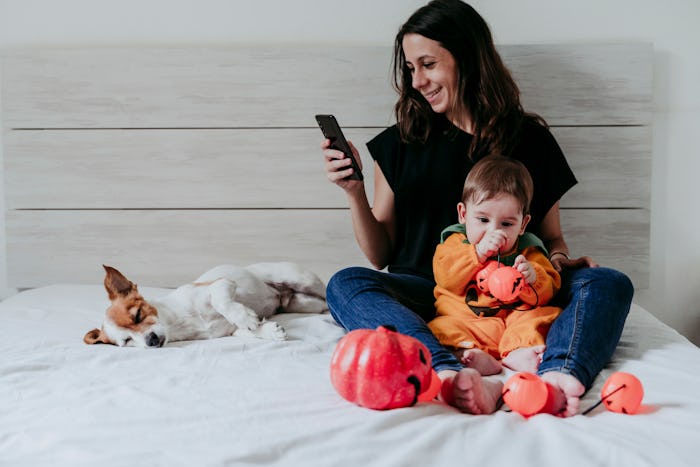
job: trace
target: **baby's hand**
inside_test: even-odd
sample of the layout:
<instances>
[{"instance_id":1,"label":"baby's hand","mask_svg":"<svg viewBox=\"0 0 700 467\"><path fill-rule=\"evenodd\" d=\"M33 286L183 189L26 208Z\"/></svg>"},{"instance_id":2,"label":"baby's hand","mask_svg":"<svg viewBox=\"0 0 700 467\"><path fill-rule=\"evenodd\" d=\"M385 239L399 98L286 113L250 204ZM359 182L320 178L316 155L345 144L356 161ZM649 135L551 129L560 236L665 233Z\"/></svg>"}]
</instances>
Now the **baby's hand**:
<instances>
[{"instance_id":1,"label":"baby's hand","mask_svg":"<svg viewBox=\"0 0 700 467\"><path fill-rule=\"evenodd\" d=\"M498 254L500 249L507 243L507 235L501 230L495 230L485 234L475 246L476 252L479 258L480 262L484 263L485 260Z\"/></svg>"},{"instance_id":2,"label":"baby's hand","mask_svg":"<svg viewBox=\"0 0 700 467\"><path fill-rule=\"evenodd\" d=\"M527 284L532 285L536 280L536 272L534 268L530 262L522 255L518 255L515 260L513 267L519 271L523 276Z\"/></svg>"}]
</instances>

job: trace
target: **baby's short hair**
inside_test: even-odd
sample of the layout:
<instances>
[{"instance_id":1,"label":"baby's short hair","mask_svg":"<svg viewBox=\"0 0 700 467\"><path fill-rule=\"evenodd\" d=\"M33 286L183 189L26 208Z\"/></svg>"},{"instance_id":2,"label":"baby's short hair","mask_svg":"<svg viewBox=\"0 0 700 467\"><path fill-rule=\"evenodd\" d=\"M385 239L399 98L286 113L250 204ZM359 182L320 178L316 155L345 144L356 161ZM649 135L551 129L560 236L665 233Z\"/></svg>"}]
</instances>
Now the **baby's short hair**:
<instances>
[{"instance_id":1,"label":"baby's short hair","mask_svg":"<svg viewBox=\"0 0 700 467\"><path fill-rule=\"evenodd\" d=\"M518 160L498 155L486 156L477 162L469 172L464 185L461 202L478 204L502 194L511 194L521 203L523 215L529 214L530 204L532 200L534 189L532 178L526 167Z\"/></svg>"}]
</instances>

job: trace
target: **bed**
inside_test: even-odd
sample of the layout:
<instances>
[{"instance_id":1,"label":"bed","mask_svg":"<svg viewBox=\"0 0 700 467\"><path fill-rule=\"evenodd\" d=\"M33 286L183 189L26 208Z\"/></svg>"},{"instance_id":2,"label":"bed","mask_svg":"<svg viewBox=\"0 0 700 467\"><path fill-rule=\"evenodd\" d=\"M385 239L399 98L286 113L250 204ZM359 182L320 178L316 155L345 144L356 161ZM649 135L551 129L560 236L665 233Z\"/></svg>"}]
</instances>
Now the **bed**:
<instances>
[{"instance_id":1,"label":"bed","mask_svg":"<svg viewBox=\"0 0 700 467\"><path fill-rule=\"evenodd\" d=\"M639 415L620 415L601 407L566 420L542 414L527 419L503 409L490 416L467 416L434 401L384 412L362 408L341 399L329 381L330 357L343 332L327 313L316 315L281 314L273 318L286 328L290 340L277 342L241 337L171 343L159 350L84 345L82 335L100 324L108 301L102 283L102 264L114 265L136 282L146 298L159 296L217 264L282 260L298 262L327 280L334 271L346 265L368 265L354 242L344 195L324 179L314 113L335 113L350 139L364 142L390 123L394 95L389 82L389 47L235 46L226 47L13 49L2 51L2 98L5 217L8 283L20 292L0 302L0 465L241 465L364 465L393 466L473 464L552 466L558 465L697 466L695 441L700 430L700 350L635 303L615 354L582 401L582 408L594 406L606 379L617 370L633 373L643 382L645 395ZM625 271L639 290L648 287L652 47L648 44L567 44L500 47L522 90L525 107L546 117L581 183L562 200L562 224L573 254L589 254L603 264ZM364 167L372 163L364 150Z\"/></svg>"}]
</instances>

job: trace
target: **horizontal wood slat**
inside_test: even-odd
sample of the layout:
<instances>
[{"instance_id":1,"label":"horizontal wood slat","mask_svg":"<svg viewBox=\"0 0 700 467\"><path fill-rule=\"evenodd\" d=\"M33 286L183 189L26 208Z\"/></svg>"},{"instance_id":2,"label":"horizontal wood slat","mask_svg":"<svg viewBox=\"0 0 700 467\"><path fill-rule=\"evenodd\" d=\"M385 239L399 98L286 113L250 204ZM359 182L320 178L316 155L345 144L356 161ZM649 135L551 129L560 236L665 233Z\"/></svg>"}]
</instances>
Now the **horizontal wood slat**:
<instances>
[{"instance_id":1,"label":"horizontal wood slat","mask_svg":"<svg viewBox=\"0 0 700 467\"><path fill-rule=\"evenodd\" d=\"M32 287L57 281L94 283L99 277L101 264L111 264L124 272L132 271L141 278L144 285L174 286L189 281L199 273L217 264L227 263L243 265L264 261L295 261L311 269L326 279L343 264L368 264L354 241L349 213L345 210L240 210L137 211L12 211L8 213L8 266L10 279L14 287Z\"/></svg>"},{"instance_id":2,"label":"horizontal wood slat","mask_svg":"<svg viewBox=\"0 0 700 467\"><path fill-rule=\"evenodd\" d=\"M315 126L315 113L343 112L346 125L361 126L372 124L381 126L389 124L395 95L389 82L390 50L385 47L309 47L158 48L94 48L33 50L10 53L6 60L3 78L6 128L108 128L279 127Z\"/></svg>"},{"instance_id":3,"label":"horizontal wood slat","mask_svg":"<svg viewBox=\"0 0 700 467\"><path fill-rule=\"evenodd\" d=\"M572 257L590 256L601 265L620 270L628 275L637 289L649 288L649 247L650 213L648 209L630 210L592 210L566 209L561 211L561 225Z\"/></svg>"},{"instance_id":4,"label":"horizontal wood slat","mask_svg":"<svg viewBox=\"0 0 700 467\"><path fill-rule=\"evenodd\" d=\"M3 53L3 112L5 128L104 128L285 127L312 126L314 113L334 112L342 115L346 126L385 126L391 122L395 93L390 84L390 47L334 47L296 46L292 47L83 48L28 50L8 50ZM543 115L554 125L643 125L651 122L652 47L648 44L580 44L576 45L504 45L499 47L521 88L525 108Z\"/></svg>"},{"instance_id":5,"label":"horizontal wood slat","mask_svg":"<svg viewBox=\"0 0 700 467\"><path fill-rule=\"evenodd\" d=\"M499 48L507 65L511 70L521 90L523 106L526 110L539 113L554 125L647 125L651 123L653 49L651 44L621 44L602 44L510 45Z\"/></svg>"},{"instance_id":6,"label":"horizontal wood slat","mask_svg":"<svg viewBox=\"0 0 700 467\"><path fill-rule=\"evenodd\" d=\"M553 128L552 132L559 143L578 182L562 199L561 207L598 208L649 208L651 187L651 127L644 127L585 127Z\"/></svg>"},{"instance_id":7,"label":"horizontal wood slat","mask_svg":"<svg viewBox=\"0 0 700 467\"><path fill-rule=\"evenodd\" d=\"M347 206L345 194L325 178L319 145L322 137L318 129L259 129L255 130L148 130L14 131L6 134L6 206L11 209L206 208L342 208ZM580 183L561 201L563 207L642 208L648 206L650 185L650 127L587 127L583 128L554 128L553 131ZM347 129L347 135L361 150L370 200L373 192L373 162L363 144L381 129ZM51 175L36 183L40 172Z\"/></svg>"},{"instance_id":8,"label":"horizontal wood slat","mask_svg":"<svg viewBox=\"0 0 700 467\"><path fill-rule=\"evenodd\" d=\"M11 176L6 179L6 205L11 209L44 208L61 209L70 208L315 208L346 207L347 202L342 191L326 179L320 144L323 138L319 129L260 129L256 130L151 130L15 131L8 135L6 165ZM349 129L346 136L359 144L377 133L377 129L363 130ZM372 161L364 150L366 173L369 178L367 188L372 189ZM40 184L35 183L38 166L52 174Z\"/></svg>"},{"instance_id":9,"label":"horizontal wood slat","mask_svg":"<svg viewBox=\"0 0 700 467\"><path fill-rule=\"evenodd\" d=\"M9 211L8 216L8 266L11 285L17 287L32 287L58 282L97 283L101 281L100 264L109 264L140 277L140 283L157 286L175 286L188 281L204 270L220 263L247 264L254 262L288 260L298 262L318 273L325 281L342 266L368 264L355 242L347 209L337 210L249 210L56 211ZM573 254L589 254L602 264L620 269L630 275L637 287L645 287L648 282L648 246L644 238L649 226L648 212L641 210L562 210L562 224Z\"/></svg>"}]
</instances>

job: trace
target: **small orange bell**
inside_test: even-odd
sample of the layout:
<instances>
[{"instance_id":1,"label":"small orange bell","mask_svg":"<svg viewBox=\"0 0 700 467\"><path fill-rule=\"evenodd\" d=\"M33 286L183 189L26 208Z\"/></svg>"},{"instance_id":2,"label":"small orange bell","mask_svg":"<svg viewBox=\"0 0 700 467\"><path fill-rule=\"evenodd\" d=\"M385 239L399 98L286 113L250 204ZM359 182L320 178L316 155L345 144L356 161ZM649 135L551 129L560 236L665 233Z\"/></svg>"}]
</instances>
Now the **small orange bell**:
<instances>
[{"instance_id":1,"label":"small orange bell","mask_svg":"<svg viewBox=\"0 0 700 467\"><path fill-rule=\"evenodd\" d=\"M630 414L635 414L640 407L643 396L643 388L640 380L630 373L620 372L614 372L606 381L601 391L601 399L608 410L619 413Z\"/></svg>"},{"instance_id":2,"label":"small orange bell","mask_svg":"<svg viewBox=\"0 0 700 467\"><path fill-rule=\"evenodd\" d=\"M515 374L507 380L502 390L502 396L504 401L511 409L527 418L538 413L553 413L554 409L554 388L536 375L531 373L520 372Z\"/></svg>"}]
</instances>

